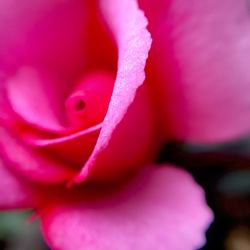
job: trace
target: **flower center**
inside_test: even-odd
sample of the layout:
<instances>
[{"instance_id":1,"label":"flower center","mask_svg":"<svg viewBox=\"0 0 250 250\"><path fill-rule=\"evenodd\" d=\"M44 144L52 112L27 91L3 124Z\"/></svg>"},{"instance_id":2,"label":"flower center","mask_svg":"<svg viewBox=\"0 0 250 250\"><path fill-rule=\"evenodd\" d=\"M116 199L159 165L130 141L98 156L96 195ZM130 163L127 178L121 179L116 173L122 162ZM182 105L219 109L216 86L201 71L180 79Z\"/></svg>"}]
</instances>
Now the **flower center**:
<instances>
[{"instance_id":1,"label":"flower center","mask_svg":"<svg viewBox=\"0 0 250 250\"><path fill-rule=\"evenodd\" d=\"M84 110L85 104L84 100L80 99L76 101L75 106L75 110L78 112L80 112Z\"/></svg>"},{"instance_id":2,"label":"flower center","mask_svg":"<svg viewBox=\"0 0 250 250\"><path fill-rule=\"evenodd\" d=\"M104 118L108 109L109 102L111 97L114 83L114 78L111 74L100 72L89 75L81 79L75 88L67 99L65 105L68 122L70 127L77 129L83 129L101 122Z\"/></svg>"}]
</instances>

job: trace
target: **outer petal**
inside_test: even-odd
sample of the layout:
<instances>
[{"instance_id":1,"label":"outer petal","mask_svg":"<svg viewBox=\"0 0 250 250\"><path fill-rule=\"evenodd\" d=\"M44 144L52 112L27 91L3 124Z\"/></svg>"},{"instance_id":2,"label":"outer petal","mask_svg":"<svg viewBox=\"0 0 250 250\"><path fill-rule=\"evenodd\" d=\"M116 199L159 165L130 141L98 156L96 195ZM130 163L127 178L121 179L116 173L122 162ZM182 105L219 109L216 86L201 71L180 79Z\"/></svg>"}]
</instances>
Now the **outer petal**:
<instances>
[{"instance_id":1,"label":"outer petal","mask_svg":"<svg viewBox=\"0 0 250 250\"><path fill-rule=\"evenodd\" d=\"M54 250L73 250L78 249L95 250L97 249L102 250L128 250L132 249L143 250L150 250L154 249L161 250L188 250L195 249L204 244L204 233L212 218L210 210L205 206L204 194L200 187L196 185L191 177L186 173L179 169L165 166L161 168L150 167L138 176L123 189L101 199L101 200L69 204L58 204L48 209L42 215L42 222L45 236Z\"/></svg>"},{"instance_id":2,"label":"outer petal","mask_svg":"<svg viewBox=\"0 0 250 250\"><path fill-rule=\"evenodd\" d=\"M165 133L175 138L189 140L196 142L211 142L230 139L250 131L250 72L249 68L250 56L250 29L249 2L245 0L220 0L191 1L179 0L159 0L156 5L154 1L140 0L141 7L145 12L149 20L149 29L154 40L148 70L154 89L158 86L156 98L162 112L162 116L165 126Z\"/></svg>"},{"instance_id":3,"label":"outer petal","mask_svg":"<svg viewBox=\"0 0 250 250\"><path fill-rule=\"evenodd\" d=\"M0 185L0 209L4 209L21 208L33 207L36 202L37 198L34 194L32 190L32 186L24 182L20 176L16 177L7 167L2 161L1 157L0 160L0 180L1 178Z\"/></svg>"},{"instance_id":4,"label":"outer petal","mask_svg":"<svg viewBox=\"0 0 250 250\"><path fill-rule=\"evenodd\" d=\"M103 123L99 138L92 154L76 181L80 182L85 179L90 175L93 175L95 179L102 180L113 179L118 176L123 176L125 172L129 171L128 166L133 169L135 165L139 166L147 158L156 146L152 140L154 128L154 119L149 101L147 90L145 85L142 86L145 76L144 69L146 61L151 44L151 38L146 28L147 22L143 14L138 7L136 1L132 0L122 0L120 1L100 1L101 9L104 18L114 36L118 49L118 67L116 80L108 111ZM136 92L140 85L141 87L137 94ZM137 143L133 143L135 139Z\"/></svg>"}]
</instances>

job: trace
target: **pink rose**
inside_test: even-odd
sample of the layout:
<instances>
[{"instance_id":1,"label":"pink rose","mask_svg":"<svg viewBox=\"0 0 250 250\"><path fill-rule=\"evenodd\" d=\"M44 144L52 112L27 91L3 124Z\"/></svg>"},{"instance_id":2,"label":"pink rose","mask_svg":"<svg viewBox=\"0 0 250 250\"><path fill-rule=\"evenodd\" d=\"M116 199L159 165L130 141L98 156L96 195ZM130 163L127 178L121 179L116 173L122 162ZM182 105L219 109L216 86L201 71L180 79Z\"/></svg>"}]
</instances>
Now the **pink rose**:
<instances>
[{"instance_id":1,"label":"pink rose","mask_svg":"<svg viewBox=\"0 0 250 250\"><path fill-rule=\"evenodd\" d=\"M77 0L33 0L13 1L1 0L0 5L0 100L1 104L0 113L0 174L2 181L0 185L0 207L4 209L19 208L35 208L40 217L45 238L54 250L97 249L142 249L195 249L204 243L204 232L211 220L211 214L204 201L204 194L187 173L172 166L157 168L152 163L161 144L169 137L200 142L228 139L249 130L249 100L247 93L249 76L244 62L238 63L244 52L244 59L249 47L247 32L243 32L247 26L246 7L224 0L217 4L215 0L207 0L205 4L160 0L157 5L151 1L118 0L81 1ZM234 37L231 27L237 21L241 13L243 17L242 28Z\"/></svg>"},{"instance_id":2,"label":"pink rose","mask_svg":"<svg viewBox=\"0 0 250 250\"><path fill-rule=\"evenodd\" d=\"M196 142L215 142L228 140L250 133L250 97L249 93L250 79L249 60L250 62L249 2L244 0L237 1L231 0L208 0L204 1L162 0L156 2L149 0L140 0L140 5L149 21L149 30L152 36L153 40L147 67L147 79L153 86L155 93L155 103L158 108L165 137Z\"/></svg>"}]
</instances>

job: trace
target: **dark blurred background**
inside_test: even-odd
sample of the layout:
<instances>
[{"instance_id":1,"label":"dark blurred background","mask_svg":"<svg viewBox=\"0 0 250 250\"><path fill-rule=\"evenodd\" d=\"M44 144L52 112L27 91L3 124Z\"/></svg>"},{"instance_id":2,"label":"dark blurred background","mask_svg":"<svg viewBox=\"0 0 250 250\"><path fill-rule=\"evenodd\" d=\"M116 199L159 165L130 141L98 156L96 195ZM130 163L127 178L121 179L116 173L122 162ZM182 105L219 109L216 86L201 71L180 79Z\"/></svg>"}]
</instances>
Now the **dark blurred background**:
<instances>
[{"instance_id":1,"label":"dark blurred background","mask_svg":"<svg viewBox=\"0 0 250 250\"><path fill-rule=\"evenodd\" d=\"M188 171L192 173L197 182L205 189L208 204L213 210L215 217L214 221L207 233L207 244L200 250L250 250L250 137L232 142L218 145L193 145L182 143L171 143L167 144L160 154L159 162L170 162L187 169ZM0 213L0 250L47 250L49 249L43 241L40 234L38 222L28 222L29 213Z\"/></svg>"}]
</instances>

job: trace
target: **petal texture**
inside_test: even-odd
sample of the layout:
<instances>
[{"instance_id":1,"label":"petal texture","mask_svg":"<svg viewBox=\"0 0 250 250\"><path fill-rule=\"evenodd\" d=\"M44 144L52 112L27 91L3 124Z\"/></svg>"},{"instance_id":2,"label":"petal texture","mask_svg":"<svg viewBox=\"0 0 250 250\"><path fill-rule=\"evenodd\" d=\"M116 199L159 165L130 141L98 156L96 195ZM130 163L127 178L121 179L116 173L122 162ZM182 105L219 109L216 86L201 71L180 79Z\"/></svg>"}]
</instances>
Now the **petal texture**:
<instances>
[{"instance_id":1,"label":"petal texture","mask_svg":"<svg viewBox=\"0 0 250 250\"><path fill-rule=\"evenodd\" d=\"M140 0L141 7L149 20L149 29L154 39L148 72L154 85L152 88L159 86L156 97L159 105L158 109L163 110L162 116L164 123L164 129L167 136L197 142L213 142L231 139L250 131L250 73L249 69L250 53L250 26L249 1L243 0L238 1L230 0L217 1L213 0L198 1L170 0L161 0L156 4L152 1Z\"/></svg>"},{"instance_id":2,"label":"petal texture","mask_svg":"<svg viewBox=\"0 0 250 250\"><path fill-rule=\"evenodd\" d=\"M100 134L93 152L76 181L81 182L90 175L99 180L113 179L124 174L128 170L128 166L134 167L134 165L140 166L141 162L153 147L152 136L154 128L153 120L146 88L143 84L145 76L144 68L151 44L151 40L150 35L146 28L147 21L140 9L138 7L136 1L130 0L124 0L120 1L100 1L101 11L105 20L113 35L118 49L118 67L116 79L113 92L106 117L105 117ZM133 137L137 137L136 142L136 147L131 145ZM136 91L141 85L141 90L136 97Z\"/></svg>"},{"instance_id":3,"label":"petal texture","mask_svg":"<svg viewBox=\"0 0 250 250\"><path fill-rule=\"evenodd\" d=\"M43 182L62 181L70 175L68 168L80 169L83 165L82 171L75 181L80 182L92 175L92 179L99 180L113 180L134 168L141 165L150 158L155 144L152 139L155 127L150 103L147 91L143 84L137 94L137 89L142 85L145 77L144 69L149 49L151 45L151 39L146 27L147 23L146 19L134 0L124 1L88 1L84 2L79 0L65 1L58 0L48 1L37 0L32 2L26 0L20 5L14 0L12 4L4 0L0 6L5 10L0 13L0 19L7 24L0 45L0 65L3 65L5 90L14 111L28 126L21 131L17 131L27 145L18 145L19 141L4 133L3 140L0 144L4 151L5 156L27 177ZM101 125L100 135L95 146L99 130L89 135L86 133L64 134L57 137L46 132L60 132L63 124L64 102L75 86L82 74L87 75L100 67L104 71L115 73L115 84L107 114ZM56 162L48 161L51 156L64 161L66 168ZM18 159L10 153L17 149L21 152ZM36 151L44 151L44 159L37 154L32 154ZM102 46L96 46L96 41L102 37ZM136 137L137 143L132 143L132 138ZM47 137L39 140L39 135ZM30 145L39 147L29 149ZM32 16L27 15L32 9ZM16 41L21 41L17 46Z\"/></svg>"},{"instance_id":4,"label":"petal texture","mask_svg":"<svg viewBox=\"0 0 250 250\"><path fill-rule=\"evenodd\" d=\"M154 249L161 250L187 250L196 249L204 243L204 233L212 218L211 213L205 203L204 194L200 187L196 185L191 176L181 170L171 166L165 166L160 168L152 167L147 168L124 188L99 199L86 202L67 204L60 203L50 207L42 215L42 221L44 233L53 250L67 250L84 249L89 250L104 249L115 250L119 249L124 250L136 249L141 250L150 250Z\"/></svg>"}]
</instances>

